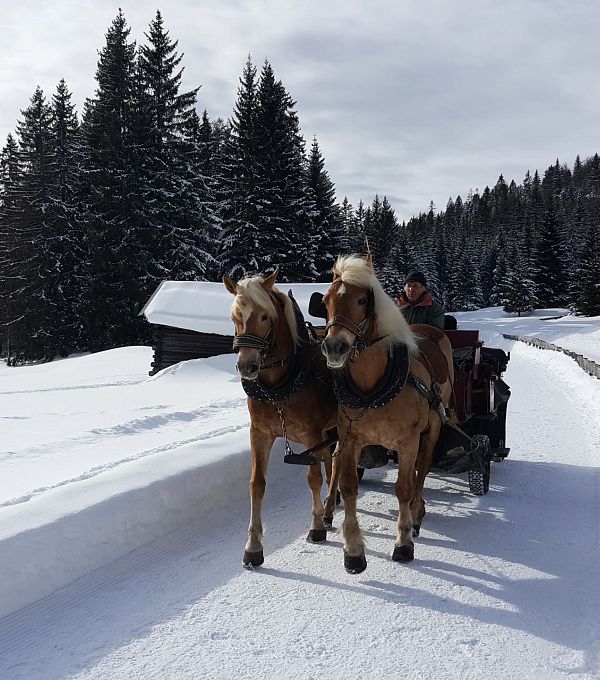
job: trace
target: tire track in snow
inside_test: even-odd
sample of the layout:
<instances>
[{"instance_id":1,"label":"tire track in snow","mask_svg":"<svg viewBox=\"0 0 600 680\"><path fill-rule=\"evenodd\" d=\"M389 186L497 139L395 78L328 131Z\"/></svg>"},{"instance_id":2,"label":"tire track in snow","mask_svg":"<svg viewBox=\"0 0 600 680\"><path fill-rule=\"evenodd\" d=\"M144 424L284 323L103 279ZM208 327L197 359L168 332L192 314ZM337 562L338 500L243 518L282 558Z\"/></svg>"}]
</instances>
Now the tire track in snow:
<instances>
[{"instance_id":1,"label":"tire track in snow","mask_svg":"<svg viewBox=\"0 0 600 680\"><path fill-rule=\"evenodd\" d=\"M104 427L91 429L84 433L80 433L64 439L51 442L43 445L10 451L0 454L0 460L18 456L32 460L58 448L63 450L74 446L78 448L96 444L104 438L120 438L124 436L134 436L170 427L175 423L189 424L200 419L213 416L217 413L227 412L245 405L245 398L236 398L212 402L197 409L186 411L180 409L166 413L154 414Z\"/></svg>"},{"instance_id":2,"label":"tire track in snow","mask_svg":"<svg viewBox=\"0 0 600 680\"><path fill-rule=\"evenodd\" d=\"M56 387L32 389L8 391L0 391L0 395L9 395L32 394L51 392L57 392L93 389L111 387L119 387L129 385L141 384L147 380L145 377L144 379L120 381L109 383L102 383L83 385L61 386Z\"/></svg>"}]
</instances>

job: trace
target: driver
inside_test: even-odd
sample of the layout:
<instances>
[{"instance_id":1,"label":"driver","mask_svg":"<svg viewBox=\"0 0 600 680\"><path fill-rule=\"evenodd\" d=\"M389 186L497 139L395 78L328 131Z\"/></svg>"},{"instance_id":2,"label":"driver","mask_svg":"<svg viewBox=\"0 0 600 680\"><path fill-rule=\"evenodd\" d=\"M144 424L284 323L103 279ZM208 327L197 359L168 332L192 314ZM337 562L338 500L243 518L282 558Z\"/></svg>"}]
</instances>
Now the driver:
<instances>
[{"instance_id":1,"label":"driver","mask_svg":"<svg viewBox=\"0 0 600 680\"><path fill-rule=\"evenodd\" d=\"M432 293L428 290L426 279L423 273L419 271L413 271L406 276L404 288L396 302L409 325L420 324L431 325L443 330L444 326L444 309L441 303L434 299Z\"/></svg>"}]
</instances>

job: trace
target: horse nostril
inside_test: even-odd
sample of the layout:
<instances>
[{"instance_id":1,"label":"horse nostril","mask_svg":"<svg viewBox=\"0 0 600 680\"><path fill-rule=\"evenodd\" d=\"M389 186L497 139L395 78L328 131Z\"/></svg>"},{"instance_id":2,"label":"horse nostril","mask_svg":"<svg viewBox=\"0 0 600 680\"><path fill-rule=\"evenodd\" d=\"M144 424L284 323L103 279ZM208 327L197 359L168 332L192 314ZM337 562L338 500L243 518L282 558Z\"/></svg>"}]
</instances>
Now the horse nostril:
<instances>
[{"instance_id":1,"label":"horse nostril","mask_svg":"<svg viewBox=\"0 0 600 680\"><path fill-rule=\"evenodd\" d=\"M330 354L334 356L341 356L345 354L349 351L350 347L349 343L345 339L341 338L326 338L322 345L322 351L325 356Z\"/></svg>"},{"instance_id":2,"label":"horse nostril","mask_svg":"<svg viewBox=\"0 0 600 680\"><path fill-rule=\"evenodd\" d=\"M258 372L259 368L259 367L258 363L254 362L248 366L248 369L249 373L254 373Z\"/></svg>"},{"instance_id":3,"label":"horse nostril","mask_svg":"<svg viewBox=\"0 0 600 680\"><path fill-rule=\"evenodd\" d=\"M343 339L339 339L336 345L336 351L341 355L346 354L349 350L350 347L348 342Z\"/></svg>"}]
</instances>

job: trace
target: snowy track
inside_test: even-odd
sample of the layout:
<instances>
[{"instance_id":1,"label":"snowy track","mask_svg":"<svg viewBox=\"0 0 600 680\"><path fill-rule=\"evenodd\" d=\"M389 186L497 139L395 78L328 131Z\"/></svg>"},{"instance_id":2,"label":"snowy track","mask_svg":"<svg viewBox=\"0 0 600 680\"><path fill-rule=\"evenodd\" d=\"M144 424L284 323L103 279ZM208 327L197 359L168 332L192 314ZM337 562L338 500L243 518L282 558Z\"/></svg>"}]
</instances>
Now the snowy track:
<instances>
[{"instance_id":1,"label":"snowy track","mask_svg":"<svg viewBox=\"0 0 600 680\"><path fill-rule=\"evenodd\" d=\"M367 473L359 501L360 520L367 539L368 570L357 577L343 572L340 536L334 531L325 545L308 544L309 497L301 469L282 466L275 451L274 476L266 501L265 566L252 572L240 568L247 521L247 500L232 493L229 503L213 515L199 513L196 521L139 549L50 596L0 621L0 677L9 679L108 678L212 678L439 678L600 678L599 656L600 644L600 434L600 383L582 373L569 358L514 344L507 379L513 392L508 411L510 458L493 466L491 493L479 499L469 494L464 478L432 476L427 483L428 510L413 564L402 565L391 562L396 512L392 467Z\"/></svg>"}]
</instances>

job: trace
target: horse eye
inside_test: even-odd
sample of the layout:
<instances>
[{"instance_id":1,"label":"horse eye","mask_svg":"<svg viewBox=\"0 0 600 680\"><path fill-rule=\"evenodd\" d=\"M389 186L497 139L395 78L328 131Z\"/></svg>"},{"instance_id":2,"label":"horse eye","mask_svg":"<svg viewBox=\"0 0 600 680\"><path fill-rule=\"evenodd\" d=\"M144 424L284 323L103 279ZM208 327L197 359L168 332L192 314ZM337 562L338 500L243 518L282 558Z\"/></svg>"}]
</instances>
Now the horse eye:
<instances>
[{"instance_id":1,"label":"horse eye","mask_svg":"<svg viewBox=\"0 0 600 680\"><path fill-rule=\"evenodd\" d=\"M359 299L358 302L359 305L365 305L367 302L367 298L365 297L363 297Z\"/></svg>"},{"instance_id":2,"label":"horse eye","mask_svg":"<svg viewBox=\"0 0 600 680\"><path fill-rule=\"evenodd\" d=\"M264 322L268 320L268 316L267 314L263 314L261 318L261 322L262 321Z\"/></svg>"}]
</instances>

